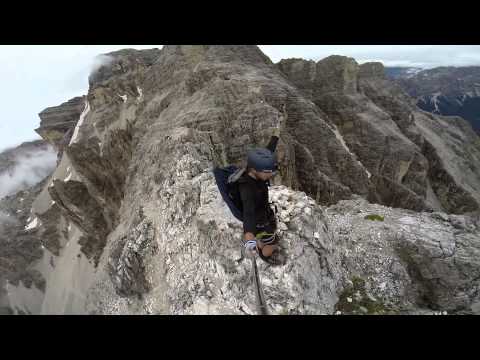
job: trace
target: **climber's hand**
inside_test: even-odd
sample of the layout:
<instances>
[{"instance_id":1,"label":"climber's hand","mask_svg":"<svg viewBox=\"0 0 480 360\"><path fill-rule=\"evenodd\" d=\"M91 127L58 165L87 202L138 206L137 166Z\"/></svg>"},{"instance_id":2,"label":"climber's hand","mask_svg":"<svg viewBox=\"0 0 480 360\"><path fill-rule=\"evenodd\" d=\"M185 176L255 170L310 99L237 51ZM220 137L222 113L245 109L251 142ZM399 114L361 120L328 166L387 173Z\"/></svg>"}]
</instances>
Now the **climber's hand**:
<instances>
[{"instance_id":1,"label":"climber's hand","mask_svg":"<svg viewBox=\"0 0 480 360\"><path fill-rule=\"evenodd\" d=\"M257 248L257 244L256 240L250 240L246 242L244 246L246 251L247 255L251 255L251 256L255 255Z\"/></svg>"},{"instance_id":2,"label":"climber's hand","mask_svg":"<svg viewBox=\"0 0 480 360\"><path fill-rule=\"evenodd\" d=\"M279 115L279 118L277 126L274 132L274 135L278 137L279 137L280 133L285 126L286 121L288 117L288 115L286 112L286 106L284 103L282 106L282 114Z\"/></svg>"}]
</instances>

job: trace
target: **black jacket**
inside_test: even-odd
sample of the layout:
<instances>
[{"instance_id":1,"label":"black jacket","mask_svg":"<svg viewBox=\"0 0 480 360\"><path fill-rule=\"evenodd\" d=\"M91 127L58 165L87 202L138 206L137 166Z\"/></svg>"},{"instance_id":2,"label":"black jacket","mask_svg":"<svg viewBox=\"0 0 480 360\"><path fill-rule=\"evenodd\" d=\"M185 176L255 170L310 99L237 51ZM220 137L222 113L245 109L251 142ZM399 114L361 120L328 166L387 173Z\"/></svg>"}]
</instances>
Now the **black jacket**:
<instances>
[{"instance_id":1,"label":"black jacket","mask_svg":"<svg viewBox=\"0 0 480 360\"><path fill-rule=\"evenodd\" d=\"M243 207L243 224L244 232L250 232L256 235L256 225L266 224L270 219L272 215L272 211L269 205L268 186L270 185L268 181L256 180L254 179L246 173L238 180L239 184L239 189ZM273 152L275 152L279 138L276 136L272 136L269 143L266 148Z\"/></svg>"}]
</instances>

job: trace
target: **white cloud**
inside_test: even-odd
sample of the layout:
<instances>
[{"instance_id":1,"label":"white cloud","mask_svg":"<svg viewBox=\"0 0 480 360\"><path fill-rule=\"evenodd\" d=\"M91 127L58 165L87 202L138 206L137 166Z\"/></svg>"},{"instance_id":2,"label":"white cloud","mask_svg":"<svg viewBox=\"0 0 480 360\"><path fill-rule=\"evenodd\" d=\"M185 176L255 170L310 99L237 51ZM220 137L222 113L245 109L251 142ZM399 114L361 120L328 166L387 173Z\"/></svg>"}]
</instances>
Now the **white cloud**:
<instances>
[{"instance_id":1,"label":"white cloud","mask_svg":"<svg viewBox=\"0 0 480 360\"><path fill-rule=\"evenodd\" d=\"M142 49L162 47L158 45L31 45L27 46L13 45L0 45L0 97L2 101L0 108L0 151L5 148L13 146L25 141L35 140L41 138L34 131L40 124L38 113L47 107L59 105L73 97L84 95L88 89L88 76L92 67L95 63L97 55L126 48Z\"/></svg>"},{"instance_id":2,"label":"white cloud","mask_svg":"<svg viewBox=\"0 0 480 360\"><path fill-rule=\"evenodd\" d=\"M13 218L8 215L7 214L0 211L0 226L2 223L13 222L11 223L15 222L15 218Z\"/></svg>"},{"instance_id":3,"label":"white cloud","mask_svg":"<svg viewBox=\"0 0 480 360\"><path fill-rule=\"evenodd\" d=\"M8 226L10 226L18 224L18 219L17 221L16 217L7 215L7 214L0 211L0 238L5 237L5 228ZM1 287L0 285L0 289L1 291Z\"/></svg>"},{"instance_id":4,"label":"white cloud","mask_svg":"<svg viewBox=\"0 0 480 360\"><path fill-rule=\"evenodd\" d=\"M90 73L92 73L99 69L102 66L110 64L114 59L114 57L103 54L100 54L93 59L92 64L90 68Z\"/></svg>"},{"instance_id":5,"label":"white cloud","mask_svg":"<svg viewBox=\"0 0 480 360\"><path fill-rule=\"evenodd\" d=\"M53 171L56 165L57 154L50 146L47 150L35 151L30 151L18 156L15 160L15 165L10 171L0 174L0 199L6 196L34 185L41 181Z\"/></svg>"}]
</instances>

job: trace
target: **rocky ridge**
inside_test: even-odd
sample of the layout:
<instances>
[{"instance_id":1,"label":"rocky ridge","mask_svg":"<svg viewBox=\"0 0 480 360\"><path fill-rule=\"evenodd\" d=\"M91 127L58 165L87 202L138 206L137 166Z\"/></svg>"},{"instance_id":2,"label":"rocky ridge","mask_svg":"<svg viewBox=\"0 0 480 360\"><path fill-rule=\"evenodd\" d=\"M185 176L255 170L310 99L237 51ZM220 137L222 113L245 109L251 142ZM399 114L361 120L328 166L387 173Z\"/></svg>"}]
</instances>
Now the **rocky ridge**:
<instances>
[{"instance_id":1,"label":"rocky ridge","mask_svg":"<svg viewBox=\"0 0 480 360\"><path fill-rule=\"evenodd\" d=\"M418 110L410 98L384 78L380 64L358 65L352 58L332 57L316 63L296 59L274 65L256 46L166 46L160 50L139 51L129 50L108 54L109 61L90 77L90 87L83 110L53 174L45 181L31 205L30 212L40 220L25 231L42 239L41 258L30 264L43 278L45 287L27 289L22 283L8 285L9 306L15 313L120 314L254 314L255 300L250 274L250 263L240 255L241 225L229 212L218 192L211 171L213 163L242 163L248 147L267 143L285 103L288 115L279 146L280 173L271 190L271 198L277 205L282 248L287 260L283 266L259 265L268 307L273 314L395 313L478 313L479 236L477 147L467 123L452 125Z\"/></svg>"}]
</instances>

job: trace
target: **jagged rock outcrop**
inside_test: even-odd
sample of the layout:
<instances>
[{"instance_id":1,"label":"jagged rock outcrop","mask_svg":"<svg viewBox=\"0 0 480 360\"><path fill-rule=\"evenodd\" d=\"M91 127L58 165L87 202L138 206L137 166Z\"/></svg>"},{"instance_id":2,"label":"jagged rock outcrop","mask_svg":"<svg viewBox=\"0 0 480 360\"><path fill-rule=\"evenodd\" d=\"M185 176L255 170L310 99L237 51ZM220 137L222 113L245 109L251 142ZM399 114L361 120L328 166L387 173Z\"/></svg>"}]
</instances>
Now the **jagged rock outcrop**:
<instances>
[{"instance_id":1,"label":"jagged rock outcrop","mask_svg":"<svg viewBox=\"0 0 480 360\"><path fill-rule=\"evenodd\" d=\"M132 49L124 49L110 53L98 56L99 64L89 76L89 86L91 87L95 86L98 87L115 77L116 79L120 78L129 77L132 81L135 76L140 74L157 60L160 53L159 49L138 50ZM134 87L132 91L136 90Z\"/></svg>"},{"instance_id":2,"label":"jagged rock outcrop","mask_svg":"<svg viewBox=\"0 0 480 360\"><path fill-rule=\"evenodd\" d=\"M79 120L79 118L85 107L85 96L80 96L71 99L61 105L47 108L38 114L41 120L40 127L35 130L40 136L54 146L57 151L60 158L64 148L69 142L73 134L73 130Z\"/></svg>"},{"instance_id":3,"label":"jagged rock outcrop","mask_svg":"<svg viewBox=\"0 0 480 360\"><path fill-rule=\"evenodd\" d=\"M129 233L121 238L115 245L116 249L113 251L109 261L111 278L119 295L124 296L138 295L140 297L151 290L151 280L147 279L147 275L153 271L146 268L148 265L154 269L155 263L154 255L158 253L158 247L155 241L155 236L152 223L145 219L141 207L134 222L136 225Z\"/></svg>"},{"instance_id":4,"label":"jagged rock outcrop","mask_svg":"<svg viewBox=\"0 0 480 360\"><path fill-rule=\"evenodd\" d=\"M480 250L480 217L478 213L472 216L449 215L441 212L421 213L406 210L394 209L368 203L363 199L342 201L326 210L326 216L335 240L336 245L341 253L342 273L351 281L345 281L346 287L340 297L336 309L345 313L391 312L398 313L423 313L426 309L446 311L450 313L478 313L480 305L478 296L480 263L478 257ZM347 301L347 295L351 301Z\"/></svg>"},{"instance_id":5,"label":"jagged rock outcrop","mask_svg":"<svg viewBox=\"0 0 480 360\"><path fill-rule=\"evenodd\" d=\"M164 191L174 195L162 202L161 216L156 215L154 209L144 208L144 216L151 212L156 224L155 229L156 238L168 233L167 241L157 242L158 249L144 250L151 255L137 260L138 252L134 248L136 244L151 243L152 231L144 221L136 226L131 238L125 246L119 241L122 255L118 258L118 251L112 251L109 263L114 264L110 278L106 276L95 285L91 297L96 300L88 306L94 313L129 313L133 312L187 314L256 314L255 297L250 276L250 260L241 257L240 246L241 223L233 218L219 196L212 174L207 170L190 177L187 158L172 170L178 174L176 183L164 187ZM275 187L272 191L272 199L276 199L279 206L279 223L282 230L282 246L290 261L283 267L270 267L258 262L268 306L273 314L329 313L336 301L337 273L335 268L336 250L323 222L313 219L323 219L322 209L305 195L282 187ZM129 281L129 277L139 281L129 288L133 293L129 296L117 297L118 290L125 295L123 284ZM184 220L179 210L184 210L187 216ZM185 192L181 190L190 187L193 191ZM111 242L115 249L117 242Z\"/></svg>"},{"instance_id":6,"label":"jagged rock outcrop","mask_svg":"<svg viewBox=\"0 0 480 360\"><path fill-rule=\"evenodd\" d=\"M84 314L255 314L255 298L250 276L250 261L241 257L242 226L229 212L217 189L211 170L214 163L242 164L248 147L266 144L285 104L288 116L278 148L280 171L270 194L277 207L282 251L287 259L284 265L272 267L260 262L259 267L268 306L272 314L332 314L338 311L345 313L418 313L436 310L478 314L478 286L478 221L474 215L418 214L412 211L367 204L365 197L396 206L422 210L433 196L443 207L452 192L460 196L449 206L460 213L472 209L458 207L475 187L476 177L464 194L441 186L454 179L456 186L465 186L444 162L445 153L455 160L464 155L453 154L440 131L414 112L416 127L410 118L405 119L405 104L379 105L390 100L388 83L379 82L380 70L376 65L359 68L353 59L334 58L318 63L293 64L301 79L316 81L318 86L297 84L280 70L255 46L166 46L160 50L139 51L125 50L106 55L107 61L90 76L90 87L83 110L57 167L31 205L32 216L39 219L30 232L42 238L43 253L31 267L39 271L46 283L42 293L27 289L21 284L7 287L14 312ZM373 249L372 229L377 229L369 219L359 220L358 214L375 211L385 217L384 237L378 240L386 249L349 256L356 243ZM446 171L434 186L427 187L430 158L420 148L427 141L439 155L435 169ZM469 142L470 138L457 128L447 134L447 140L454 134ZM473 160L477 146L469 143ZM459 142L457 151L466 151L466 145ZM457 247L452 250L452 235Z\"/></svg>"},{"instance_id":7,"label":"jagged rock outcrop","mask_svg":"<svg viewBox=\"0 0 480 360\"><path fill-rule=\"evenodd\" d=\"M447 119L430 115L417 108L414 101L398 86L385 77L382 63L367 63L359 66L353 59L340 56L331 56L317 63L300 59L281 60L277 67L318 106L338 128L346 146L358 159L371 176L368 183L369 191L368 200L394 207L401 207L419 211L436 209L456 213L462 213L479 209L480 203L480 142L468 125L460 119ZM449 161L437 161L443 157Z\"/></svg>"}]
</instances>

